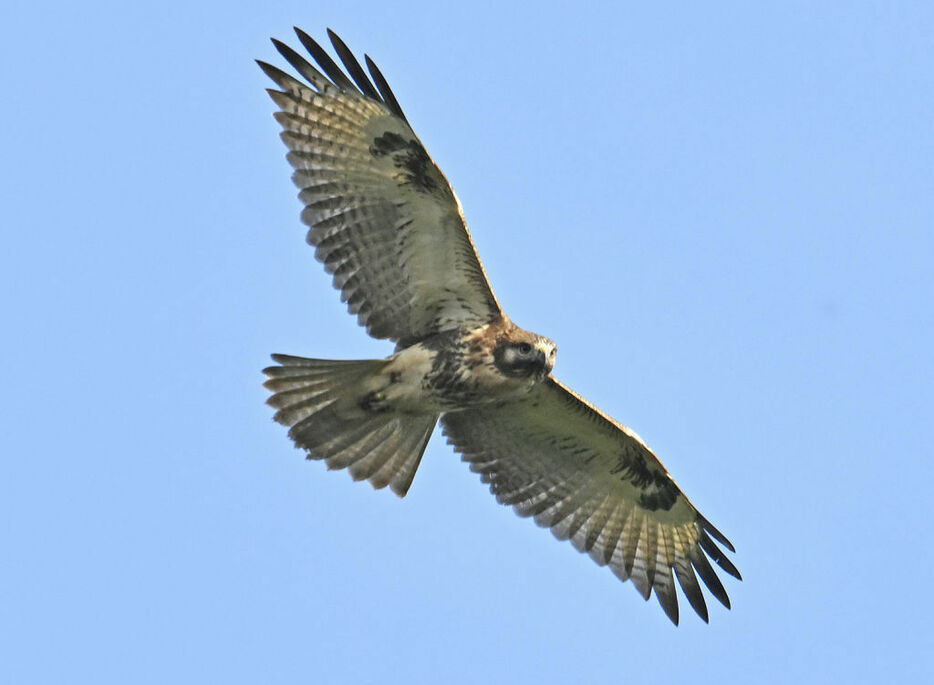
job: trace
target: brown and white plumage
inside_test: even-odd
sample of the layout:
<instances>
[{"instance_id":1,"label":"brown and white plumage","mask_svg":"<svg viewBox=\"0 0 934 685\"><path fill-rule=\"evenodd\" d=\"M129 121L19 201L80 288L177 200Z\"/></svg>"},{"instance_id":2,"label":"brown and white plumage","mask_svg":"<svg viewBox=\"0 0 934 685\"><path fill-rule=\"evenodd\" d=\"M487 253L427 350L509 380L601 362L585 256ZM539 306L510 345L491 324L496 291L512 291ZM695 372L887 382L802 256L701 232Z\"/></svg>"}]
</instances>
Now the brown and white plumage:
<instances>
[{"instance_id":1,"label":"brown and white plumage","mask_svg":"<svg viewBox=\"0 0 934 685\"><path fill-rule=\"evenodd\" d=\"M297 29L298 38L318 64L318 68L280 41L273 44L308 84L266 63L259 64L281 90L270 90L304 208L301 219L309 226L308 239L350 308L371 335L396 342L396 352L385 360L333 361L274 355L277 365L265 370L276 420L290 427L289 436L312 458L405 496L436 421L440 418L449 440L501 502L548 528L624 580L631 579L646 600L653 590L670 620L679 622L675 578L692 606L706 622L708 614L698 576L718 600L729 608L728 596L707 557L736 578L741 577L717 543L733 551L732 544L693 507L649 448L631 431L602 413L550 376L557 348L551 340L519 328L503 313L486 278L453 191L412 130L381 73L367 56L366 62L372 81L343 42L328 31L346 74L312 38Z\"/></svg>"},{"instance_id":2,"label":"brown and white plumage","mask_svg":"<svg viewBox=\"0 0 934 685\"><path fill-rule=\"evenodd\" d=\"M331 81L288 46L274 40L279 52L316 88L312 89L273 66L260 62L262 69L283 89L268 91L281 110L274 115L283 128L281 137L289 149L288 158L305 207L301 220L311 227L307 236L350 308L372 336L405 343L451 328L489 323L502 314L475 251L458 202L450 186L408 124L378 69L367 59L381 93L368 80L356 60L336 35L331 32L332 41L362 90L357 88L307 34L296 29L300 39L331 77Z\"/></svg>"},{"instance_id":3,"label":"brown and white plumage","mask_svg":"<svg viewBox=\"0 0 934 685\"><path fill-rule=\"evenodd\" d=\"M708 536L712 535L732 551L733 547L687 500L655 455L632 431L611 419L551 377L521 400L504 406L488 405L445 414L441 420L449 440L489 487L500 503L511 505L520 516L531 516L540 526L549 527L558 539L569 539L579 551L588 553L599 565L608 565L621 580L631 579L646 600L653 588L667 615L677 624L678 610L672 570L694 609L707 621L707 610L694 569L718 600L730 607L726 592L704 555L704 550L729 574L739 577L739 573Z\"/></svg>"}]
</instances>

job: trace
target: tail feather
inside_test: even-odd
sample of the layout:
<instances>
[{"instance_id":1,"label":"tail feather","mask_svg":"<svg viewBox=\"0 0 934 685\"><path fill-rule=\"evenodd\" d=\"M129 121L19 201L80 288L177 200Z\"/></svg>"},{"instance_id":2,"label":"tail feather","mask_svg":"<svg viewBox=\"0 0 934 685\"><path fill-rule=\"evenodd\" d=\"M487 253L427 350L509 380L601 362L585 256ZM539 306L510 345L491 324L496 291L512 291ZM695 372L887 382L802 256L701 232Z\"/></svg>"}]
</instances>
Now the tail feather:
<instances>
[{"instance_id":1,"label":"tail feather","mask_svg":"<svg viewBox=\"0 0 934 685\"><path fill-rule=\"evenodd\" d=\"M423 425L420 433L416 426L411 426L407 432L407 444L401 447L391 459L370 478L378 488L388 484L394 492L401 493L407 492L411 484L420 461L421 456L434 429L434 422Z\"/></svg>"},{"instance_id":2,"label":"tail feather","mask_svg":"<svg viewBox=\"0 0 934 685\"><path fill-rule=\"evenodd\" d=\"M404 496L410 486L438 416L368 410L362 401L366 394L365 383L379 372L384 364L384 360L338 361L309 359L284 355L273 355L273 359L280 364L263 370L268 380L263 384L274 393L267 402L276 409L275 420L290 427L289 435L297 446L306 450L308 458L324 460L329 469L347 468L354 480L367 479L376 488L390 487L398 496Z\"/></svg>"},{"instance_id":3,"label":"tail feather","mask_svg":"<svg viewBox=\"0 0 934 685\"><path fill-rule=\"evenodd\" d=\"M372 421L353 431L354 435L354 440L345 446L339 444L335 447L320 451L328 466L331 470L351 467L350 474L355 480L361 480L367 476L361 474L360 468L352 468L357 463L364 459L388 439L392 437L396 427L390 423L383 421Z\"/></svg>"},{"instance_id":4,"label":"tail feather","mask_svg":"<svg viewBox=\"0 0 934 685\"><path fill-rule=\"evenodd\" d=\"M329 470L341 469L346 468L380 440L379 429L386 425L378 421L364 422L357 426L314 446L315 453L325 460Z\"/></svg>"},{"instance_id":5,"label":"tail feather","mask_svg":"<svg viewBox=\"0 0 934 685\"><path fill-rule=\"evenodd\" d=\"M426 434L423 426L420 432L415 425L394 425L391 433L364 456L350 465L349 469L352 477L356 479L368 479L377 487L383 487L391 483L397 469L401 468L410 457L416 454L419 458L430 433Z\"/></svg>"},{"instance_id":6,"label":"tail feather","mask_svg":"<svg viewBox=\"0 0 934 685\"><path fill-rule=\"evenodd\" d=\"M354 480L371 479L390 459L395 453L401 441L399 433L394 425L388 425L386 438L378 442L373 448L349 465L349 473Z\"/></svg>"},{"instance_id":7,"label":"tail feather","mask_svg":"<svg viewBox=\"0 0 934 685\"><path fill-rule=\"evenodd\" d=\"M326 379L335 380L341 377L352 377L357 376L368 367L375 369L384 364L384 360L325 360L311 359L281 354L273 354L271 358L281 366L269 367L263 371L269 379L265 383L276 390L288 389L287 384L293 381L298 381L293 387L299 387L300 383L312 379Z\"/></svg>"}]
</instances>

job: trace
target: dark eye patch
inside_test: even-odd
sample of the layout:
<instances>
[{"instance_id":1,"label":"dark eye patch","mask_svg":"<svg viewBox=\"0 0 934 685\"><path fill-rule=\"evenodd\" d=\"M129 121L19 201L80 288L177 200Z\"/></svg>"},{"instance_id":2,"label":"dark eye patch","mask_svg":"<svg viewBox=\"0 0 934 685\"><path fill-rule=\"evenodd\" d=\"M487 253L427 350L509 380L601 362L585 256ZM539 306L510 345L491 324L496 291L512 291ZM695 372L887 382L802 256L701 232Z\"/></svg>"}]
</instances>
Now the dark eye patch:
<instances>
[{"instance_id":1,"label":"dark eye patch","mask_svg":"<svg viewBox=\"0 0 934 685\"><path fill-rule=\"evenodd\" d=\"M535 347L528 342L518 342L504 341L495 348L493 353L495 366L506 376L517 378L526 377L541 369L543 365L535 354Z\"/></svg>"}]
</instances>

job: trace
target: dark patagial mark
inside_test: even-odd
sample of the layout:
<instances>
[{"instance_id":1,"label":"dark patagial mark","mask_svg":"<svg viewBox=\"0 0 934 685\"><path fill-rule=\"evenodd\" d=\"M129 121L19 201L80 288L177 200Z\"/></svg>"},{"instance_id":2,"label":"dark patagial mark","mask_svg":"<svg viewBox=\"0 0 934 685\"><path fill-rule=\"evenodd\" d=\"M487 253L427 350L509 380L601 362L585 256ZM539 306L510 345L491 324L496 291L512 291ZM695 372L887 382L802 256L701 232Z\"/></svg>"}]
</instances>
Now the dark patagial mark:
<instances>
[{"instance_id":1,"label":"dark patagial mark","mask_svg":"<svg viewBox=\"0 0 934 685\"><path fill-rule=\"evenodd\" d=\"M623 474L622 478L631 482L634 486L643 490L639 498L639 506L652 511L662 509L667 511L673 507L679 495L679 490L663 470L649 468L643 455L639 454L633 455L625 452L619 456L617 465L611 470L612 474Z\"/></svg>"},{"instance_id":2,"label":"dark patagial mark","mask_svg":"<svg viewBox=\"0 0 934 685\"><path fill-rule=\"evenodd\" d=\"M648 510L670 510L673 506L677 499L679 494L677 488L667 475L659 471L653 472L653 481L649 488L654 488L654 491L648 491L644 492L640 495L639 502L642 507Z\"/></svg>"},{"instance_id":3,"label":"dark patagial mark","mask_svg":"<svg viewBox=\"0 0 934 685\"><path fill-rule=\"evenodd\" d=\"M433 165L427 153L418 141L413 139L409 140L398 134L391 132L387 132L374 139L369 151L375 157L379 158L387 155L391 157L396 168L403 172L407 183L419 192L431 193L437 190L438 186L437 180L432 177Z\"/></svg>"}]
</instances>

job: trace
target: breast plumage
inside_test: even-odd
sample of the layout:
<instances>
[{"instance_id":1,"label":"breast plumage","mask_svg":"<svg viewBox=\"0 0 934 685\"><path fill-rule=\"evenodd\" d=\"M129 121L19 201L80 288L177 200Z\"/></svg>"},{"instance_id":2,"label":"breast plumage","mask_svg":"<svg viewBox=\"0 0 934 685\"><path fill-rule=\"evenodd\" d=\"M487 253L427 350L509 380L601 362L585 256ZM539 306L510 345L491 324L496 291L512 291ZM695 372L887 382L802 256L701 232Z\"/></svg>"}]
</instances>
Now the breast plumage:
<instances>
[{"instance_id":1,"label":"breast plumage","mask_svg":"<svg viewBox=\"0 0 934 685\"><path fill-rule=\"evenodd\" d=\"M729 608L729 599L708 558L737 579L739 574L717 543L732 551L730 542L694 508L653 453L634 433L598 410L552 377L556 353L554 341L515 326L497 302L476 252L454 191L413 131L381 72L367 56L367 73L338 36L328 32L346 74L317 42L297 29L298 38L317 63L317 67L282 42L272 41L306 83L266 63L259 65L280 89L270 90L304 209L300 218L309 227L307 237L348 307L372 336L395 342L395 353L385 359L337 361L273 354L276 364L264 370L276 421L289 427L289 436L309 457L403 496L407 493L434 427L440 419L449 440L500 501L545 526L624 580L631 579L646 600L653 591L669 618L678 623L675 576L692 607L707 621L707 609L697 575L719 601Z\"/></svg>"}]
</instances>

